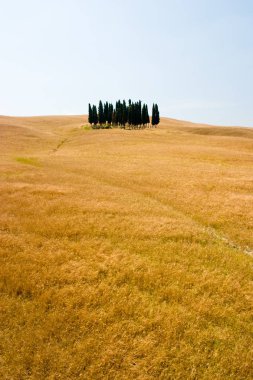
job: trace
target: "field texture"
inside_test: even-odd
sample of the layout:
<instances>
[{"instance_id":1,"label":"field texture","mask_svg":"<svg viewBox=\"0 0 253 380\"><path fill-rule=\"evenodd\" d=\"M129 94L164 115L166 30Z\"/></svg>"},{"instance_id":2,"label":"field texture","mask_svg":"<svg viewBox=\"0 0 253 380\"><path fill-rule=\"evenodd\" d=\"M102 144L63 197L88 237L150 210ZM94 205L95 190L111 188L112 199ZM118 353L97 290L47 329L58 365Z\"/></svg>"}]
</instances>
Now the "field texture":
<instances>
[{"instance_id":1,"label":"field texture","mask_svg":"<svg viewBox=\"0 0 253 380\"><path fill-rule=\"evenodd\" d=\"M0 118L0 177L1 199L0 228L0 378L4 380L49 379L126 380L177 379L248 380L253 378L253 295L252 291L253 269L253 130L245 128L219 128L164 119L158 129L136 130L92 130L81 126L87 122L84 116L69 117Z\"/></svg>"}]
</instances>

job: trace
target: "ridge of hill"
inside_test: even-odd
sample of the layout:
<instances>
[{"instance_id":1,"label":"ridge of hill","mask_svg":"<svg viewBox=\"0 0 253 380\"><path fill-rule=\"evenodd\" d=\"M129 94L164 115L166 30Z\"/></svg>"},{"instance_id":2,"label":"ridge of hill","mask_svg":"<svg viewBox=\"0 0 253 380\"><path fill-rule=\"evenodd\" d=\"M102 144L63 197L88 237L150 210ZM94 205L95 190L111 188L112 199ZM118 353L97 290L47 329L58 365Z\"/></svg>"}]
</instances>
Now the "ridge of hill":
<instances>
[{"instance_id":1,"label":"ridge of hill","mask_svg":"<svg viewBox=\"0 0 253 380\"><path fill-rule=\"evenodd\" d=\"M181 120L165 117L161 117L161 122L158 128L172 128L191 133L207 135L228 136L240 137L253 138L253 128L241 126L217 126L209 124L197 123ZM69 128L78 127L88 122L87 115L69 115L35 116L23 117L1 116L0 114L0 124L2 127L5 125L21 126L29 128L33 127L36 128L42 127L48 129L63 128L64 126Z\"/></svg>"}]
</instances>

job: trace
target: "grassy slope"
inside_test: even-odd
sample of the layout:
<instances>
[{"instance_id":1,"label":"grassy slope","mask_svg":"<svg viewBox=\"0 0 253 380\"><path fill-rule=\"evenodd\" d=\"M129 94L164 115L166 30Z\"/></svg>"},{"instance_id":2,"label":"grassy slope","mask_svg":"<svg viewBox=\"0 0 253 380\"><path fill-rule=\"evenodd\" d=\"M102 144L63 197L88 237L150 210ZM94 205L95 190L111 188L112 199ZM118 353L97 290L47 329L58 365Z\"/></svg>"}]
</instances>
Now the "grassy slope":
<instances>
[{"instance_id":1,"label":"grassy slope","mask_svg":"<svg viewBox=\"0 0 253 380\"><path fill-rule=\"evenodd\" d=\"M1 319L0 347L1 357L0 378L5 379L174 379L253 379L252 356L253 339L252 304L252 257L244 252L253 250L253 164L253 129L219 128L164 119L159 129L139 131L110 130L82 131L83 116L70 117L12 118L0 117L1 189L0 239Z\"/></svg>"}]
</instances>

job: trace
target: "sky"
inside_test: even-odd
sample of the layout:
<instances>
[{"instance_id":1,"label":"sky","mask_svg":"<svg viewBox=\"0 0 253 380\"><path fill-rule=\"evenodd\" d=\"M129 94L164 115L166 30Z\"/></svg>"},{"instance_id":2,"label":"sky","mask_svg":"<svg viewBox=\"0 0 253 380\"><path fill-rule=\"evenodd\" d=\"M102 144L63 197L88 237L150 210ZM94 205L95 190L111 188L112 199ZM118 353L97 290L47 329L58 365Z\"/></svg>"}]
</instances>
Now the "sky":
<instances>
[{"instance_id":1,"label":"sky","mask_svg":"<svg viewBox=\"0 0 253 380\"><path fill-rule=\"evenodd\" d=\"M247 0L56 0L0 0L0 115L38 115L85 114L88 110L88 103L97 104L99 100L114 102L119 99L142 100L151 107L153 102L158 103L161 115L178 119L221 125L236 125L253 126L253 0Z\"/></svg>"}]
</instances>

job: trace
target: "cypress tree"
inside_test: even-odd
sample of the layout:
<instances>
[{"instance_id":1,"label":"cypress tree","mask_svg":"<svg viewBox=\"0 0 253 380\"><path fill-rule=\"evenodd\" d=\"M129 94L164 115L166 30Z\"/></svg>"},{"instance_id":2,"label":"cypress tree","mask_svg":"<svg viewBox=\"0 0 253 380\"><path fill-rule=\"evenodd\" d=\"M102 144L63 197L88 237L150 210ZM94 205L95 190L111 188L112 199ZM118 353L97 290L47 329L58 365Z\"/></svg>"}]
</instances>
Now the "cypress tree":
<instances>
[{"instance_id":1,"label":"cypress tree","mask_svg":"<svg viewBox=\"0 0 253 380\"><path fill-rule=\"evenodd\" d=\"M133 122L133 108L131 100L129 98L128 109L128 118L127 120L129 125L132 126Z\"/></svg>"},{"instance_id":2,"label":"cypress tree","mask_svg":"<svg viewBox=\"0 0 253 380\"><path fill-rule=\"evenodd\" d=\"M107 123L108 121L109 107L109 105L107 101L104 105L104 122Z\"/></svg>"},{"instance_id":3,"label":"cypress tree","mask_svg":"<svg viewBox=\"0 0 253 380\"><path fill-rule=\"evenodd\" d=\"M155 104L155 125L158 125L160 122L160 116L158 106L159 105Z\"/></svg>"},{"instance_id":4,"label":"cypress tree","mask_svg":"<svg viewBox=\"0 0 253 380\"><path fill-rule=\"evenodd\" d=\"M120 126L124 125L123 124L123 102L122 104L120 100L119 99L118 108L118 121Z\"/></svg>"},{"instance_id":5,"label":"cypress tree","mask_svg":"<svg viewBox=\"0 0 253 380\"><path fill-rule=\"evenodd\" d=\"M158 106L157 104L153 104L152 111L152 126L155 126L159 124L160 120L160 116Z\"/></svg>"},{"instance_id":6,"label":"cypress tree","mask_svg":"<svg viewBox=\"0 0 253 380\"><path fill-rule=\"evenodd\" d=\"M93 117L93 121L94 125L97 125L98 121L97 107L94 105L93 104L92 113Z\"/></svg>"},{"instance_id":7,"label":"cypress tree","mask_svg":"<svg viewBox=\"0 0 253 380\"><path fill-rule=\"evenodd\" d=\"M115 113L116 111L116 125L121 125L122 119L121 101L120 100L116 102Z\"/></svg>"},{"instance_id":8,"label":"cypress tree","mask_svg":"<svg viewBox=\"0 0 253 380\"><path fill-rule=\"evenodd\" d=\"M127 124L127 108L125 100L123 100L122 109L122 124L125 129L126 122Z\"/></svg>"},{"instance_id":9,"label":"cypress tree","mask_svg":"<svg viewBox=\"0 0 253 380\"><path fill-rule=\"evenodd\" d=\"M108 109L108 124L110 124L111 126L112 121L113 107L113 105L111 104L109 104Z\"/></svg>"},{"instance_id":10,"label":"cypress tree","mask_svg":"<svg viewBox=\"0 0 253 380\"><path fill-rule=\"evenodd\" d=\"M148 108L147 104L146 107L146 120L145 124L148 124L149 126L150 120Z\"/></svg>"},{"instance_id":11,"label":"cypress tree","mask_svg":"<svg viewBox=\"0 0 253 380\"><path fill-rule=\"evenodd\" d=\"M131 124L135 127L137 127L141 125L142 121L142 114L141 101L137 101L139 102L131 103Z\"/></svg>"},{"instance_id":12,"label":"cypress tree","mask_svg":"<svg viewBox=\"0 0 253 380\"><path fill-rule=\"evenodd\" d=\"M147 113L146 109L146 105L144 103L142 108L141 123L143 127L146 123L146 111Z\"/></svg>"},{"instance_id":13,"label":"cypress tree","mask_svg":"<svg viewBox=\"0 0 253 380\"><path fill-rule=\"evenodd\" d=\"M143 125L147 126L147 123L148 125L150 121L149 117L148 108L147 104L143 104L142 111L142 125L145 126Z\"/></svg>"},{"instance_id":14,"label":"cypress tree","mask_svg":"<svg viewBox=\"0 0 253 380\"><path fill-rule=\"evenodd\" d=\"M137 104L137 125L140 126L141 126L142 122L142 105L140 100Z\"/></svg>"},{"instance_id":15,"label":"cypress tree","mask_svg":"<svg viewBox=\"0 0 253 380\"><path fill-rule=\"evenodd\" d=\"M146 113L145 104L143 104L142 108L142 112L141 123L143 127L145 125Z\"/></svg>"},{"instance_id":16,"label":"cypress tree","mask_svg":"<svg viewBox=\"0 0 253 380\"><path fill-rule=\"evenodd\" d=\"M116 110L113 110L112 117L112 124L113 126L117 125L117 119Z\"/></svg>"},{"instance_id":17,"label":"cypress tree","mask_svg":"<svg viewBox=\"0 0 253 380\"><path fill-rule=\"evenodd\" d=\"M152 126L154 126L156 122L155 115L155 106L153 103L152 110L152 122L151 120Z\"/></svg>"},{"instance_id":18,"label":"cypress tree","mask_svg":"<svg viewBox=\"0 0 253 380\"><path fill-rule=\"evenodd\" d=\"M116 121L117 125L118 125L122 126L123 124L123 105L120 100L116 102Z\"/></svg>"},{"instance_id":19,"label":"cypress tree","mask_svg":"<svg viewBox=\"0 0 253 380\"><path fill-rule=\"evenodd\" d=\"M88 109L88 121L92 126L93 122L93 115L92 108L89 102Z\"/></svg>"},{"instance_id":20,"label":"cypress tree","mask_svg":"<svg viewBox=\"0 0 253 380\"><path fill-rule=\"evenodd\" d=\"M117 125L118 121L118 101L116 101L115 106L113 113L113 125Z\"/></svg>"},{"instance_id":21,"label":"cypress tree","mask_svg":"<svg viewBox=\"0 0 253 380\"><path fill-rule=\"evenodd\" d=\"M137 124L137 105L136 103L132 103L132 124L135 128Z\"/></svg>"},{"instance_id":22,"label":"cypress tree","mask_svg":"<svg viewBox=\"0 0 253 380\"><path fill-rule=\"evenodd\" d=\"M157 106L157 126L160 122L160 113L158 108L158 104Z\"/></svg>"},{"instance_id":23,"label":"cypress tree","mask_svg":"<svg viewBox=\"0 0 253 380\"><path fill-rule=\"evenodd\" d=\"M104 115L104 110L102 101L100 99L99 103L98 112L98 120L100 125L101 125L105 122Z\"/></svg>"},{"instance_id":24,"label":"cypress tree","mask_svg":"<svg viewBox=\"0 0 253 380\"><path fill-rule=\"evenodd\" d=\"M137 127L139 124L139 102L136 102L135 105L135 126Z\"/></svg>"}]
</instances>

